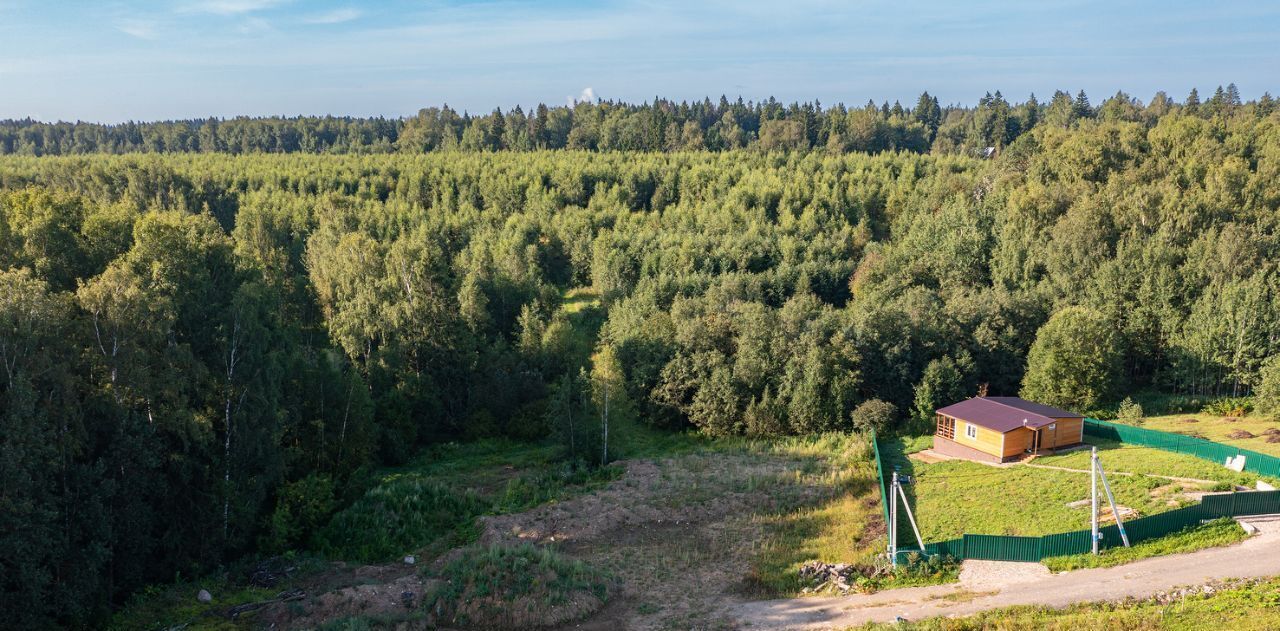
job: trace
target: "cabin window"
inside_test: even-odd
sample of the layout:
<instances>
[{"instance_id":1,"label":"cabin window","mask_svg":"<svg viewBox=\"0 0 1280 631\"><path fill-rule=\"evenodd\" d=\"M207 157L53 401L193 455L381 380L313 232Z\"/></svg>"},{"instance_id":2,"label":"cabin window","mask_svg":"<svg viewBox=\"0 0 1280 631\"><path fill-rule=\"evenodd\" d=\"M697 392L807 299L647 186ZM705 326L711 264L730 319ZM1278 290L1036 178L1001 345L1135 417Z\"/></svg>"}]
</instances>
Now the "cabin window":
<instances>
[{"instance_id":1,"label":"cabin window","mask_svg":"<svg viewBox=\"0 0 1280 631\"><path fill-rule=\"evenodd\" d=\"M975 439L976 441L977 435L976 426L970 424L966 424L966 436L971 439Z\"/></svg>"}]
</instances>

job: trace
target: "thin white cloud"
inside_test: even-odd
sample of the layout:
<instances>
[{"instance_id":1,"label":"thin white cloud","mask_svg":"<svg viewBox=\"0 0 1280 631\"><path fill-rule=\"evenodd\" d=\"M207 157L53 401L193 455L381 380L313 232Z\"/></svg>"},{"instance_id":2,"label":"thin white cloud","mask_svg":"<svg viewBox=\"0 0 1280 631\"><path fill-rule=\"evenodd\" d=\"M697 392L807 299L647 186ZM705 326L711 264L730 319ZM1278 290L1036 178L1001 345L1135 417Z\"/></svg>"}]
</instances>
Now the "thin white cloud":
<instances>
[{"instance_id":1,"label":"thin white cloud","mask_svg":"<svg viewBox=\"0 0 1280 631\"><path fill-rule=\"evenodd\" d=\"M233 16L246 14L268 9L284 4L287 0L200 0L186 6L184 10L188 12L208 13L219 15Z\"/></svg>"},{"instance_id":2,"label":"thin white cloud","mask_svg":"<svg viewBox=\"0 0 1280 631\"><path fill-rule=\"evenodd\" d=\"M596 96L592 87L585 87L577 97L571 96L567 97L568 104L572 106L578 103L594 103L596 100Z\"/></svg>"},{"instance_id":3,"label":"thin white cloud","mask_svg":"<svg viewBox=\"0 0 1280 631\"><path fill-rule=\"evenodd\" d=\"M350 7L336 9L328 12L310 16L303 19L303 23L321 25L345 23L357 19L363 15L362 11L358 9Z\"/></svg>"},{"instance_id":4,"label":"thin white cloud","mask_svg":"<svg viewBox=\"0 0 1280 631\"><path fill-rule=\"evenodd\" d=\"M154 21L139 19L121 19L116 21L115 28L121 32L136 38L147 40L154 40L158 38L159 34L157 29L157 25Z\"/></svg>"},{"instance_id":5,"label":"thin white cloud","mask_svg":"<svg viewBox=\"0 0 1280 631\"><path fill-rule=\"evenodd\" d=\"M236 32L242 35L251 35L266 32L272 30L270 22L260 17L250 16L244 19L236 28Z\"/></svg>"}]
</instances>

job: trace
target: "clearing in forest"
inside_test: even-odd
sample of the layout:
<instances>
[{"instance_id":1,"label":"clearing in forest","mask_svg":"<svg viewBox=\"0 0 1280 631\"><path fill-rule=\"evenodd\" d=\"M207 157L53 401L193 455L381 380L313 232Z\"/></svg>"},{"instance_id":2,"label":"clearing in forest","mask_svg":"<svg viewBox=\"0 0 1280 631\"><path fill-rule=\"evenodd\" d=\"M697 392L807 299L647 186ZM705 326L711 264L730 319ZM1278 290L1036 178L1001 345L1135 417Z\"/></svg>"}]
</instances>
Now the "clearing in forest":
<instances>
[{"instance_id":1,"label":"clearing in forest","mask_svg":"<svg viewBox=\"0 0 1280 631\"><path fill-rule=\"evenodd\" d=\"M233 573L216 580L214 604L191 604L190 593L211 581L185 583L141 599L117 621L125 628L189 623L191 628L272 624L279 628L311 628L318 625L425 624L480 628L509 625L615 629L625 621L627 629L718 627L726 601L798 595L807 584L798 577L801 565L814 559L873 567L885 544L883 518L868 441L855 434L775 441L709 440L692 436L653 437L643 452L590 476L561 478L545 449L498 442L438 448L414 464L388 473L327 528L330 558L349 558L349 563L313 563L269 590L242 590L246 579ZM305 595L287 602L271 602L228 622L231 607L270 600L284 589L298 589ZM954 576L879 577L881 587L948 580ZM516 587L536 579L543 584L533 592ZM459 506L471 512L445 520ZM407 553L416 557L413 566L401 560Z\"/></svg>"}]
</instances>

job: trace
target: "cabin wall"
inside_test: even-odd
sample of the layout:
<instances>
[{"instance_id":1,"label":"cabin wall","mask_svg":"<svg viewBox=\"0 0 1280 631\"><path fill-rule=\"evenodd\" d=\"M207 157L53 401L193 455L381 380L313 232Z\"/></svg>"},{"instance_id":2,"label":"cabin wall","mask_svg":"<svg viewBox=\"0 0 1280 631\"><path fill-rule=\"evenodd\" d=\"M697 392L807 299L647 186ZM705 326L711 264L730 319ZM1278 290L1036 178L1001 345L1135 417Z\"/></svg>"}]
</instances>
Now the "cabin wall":
<instances>
[{"instance_id":1,"label":"cabin wall","mask_svg":"<svg viewBox=\"0 0 1280 631\"><path fill-rule=\"evenodd\" d=\"M1079 444L1083 441L1083 418L1064 418L1055 420L1056 430L1042 429L1041 449L1048 449Z\"/></svg>"},{"instance_id":2,"label":"cabin wall","mask_svg":"<svg viewBox=\"0 0 1280 631\"><path fill-rule=\"evenodd\" d=\"M981 462L998 463L1002 461L1002 457L974 448L968 444L964 444L935 435L933 443L933 451L939 454L956 458Z\"/></svg>"},{"instance_id":3,"label":"cabin wall","mask_svg":"<svg viewBox=\"0 0 1280 631\"><path fill-rule=\"evenodd\" d=\"M1006 458L1015 457L1020 455L1031 447L1034 431L1028 428L1020 427L1007 432L1005 436L1004 448L1002 454Z\"/></svg>"},{"instance_id":4,"label":"cabin wall","mask_svg":"<svg viewBox=\"0 0 1280 631\"><path fill-rule=\"evenodd\" d=\"M1004 436L998 432L972 424L963 420L956 419L955 422L953 442L957 444L1001 459L1004 454ZM975 430L975 436L970 438L969 433L970 426Z\"/></svg>"}]
</instances>

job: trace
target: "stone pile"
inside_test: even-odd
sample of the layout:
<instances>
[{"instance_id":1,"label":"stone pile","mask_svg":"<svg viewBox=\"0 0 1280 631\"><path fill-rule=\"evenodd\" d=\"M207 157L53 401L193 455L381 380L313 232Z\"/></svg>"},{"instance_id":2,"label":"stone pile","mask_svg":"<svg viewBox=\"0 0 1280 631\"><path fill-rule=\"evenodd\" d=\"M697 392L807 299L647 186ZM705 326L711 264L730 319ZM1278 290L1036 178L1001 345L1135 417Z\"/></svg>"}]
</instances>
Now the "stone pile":
<instances>
[{"instance_id":1,"label":"stone pile","mask_svg":"<svg viewBox=\"0 0 1280 631\"><path fill-rule=\"evenodd\" d=\"M856 580L861 577L868 577L875 572L874 568L844 563L827 563L820 561L814 560L805 563L799 570L799 577L811 586L804 588L803 593L819 592L829 588L844 592L855 589Z\"/></svg>"},{"instance_id":2,"label":"stone pile","mask_svg":"<svg viewBox=\"0 0 1280 631\"><path fill-rule=\"evenodd\" d=\"M1202 595L1208 596L1221 591L1243 587L1257 583L1255 579L1238 579L1221 582L1217 582L1201 585L1180 587L1167 591L1158 592L1150 599L1156 603L1163 605L1178 602L1188 598Z\"/></svg>"}]
</instances>

